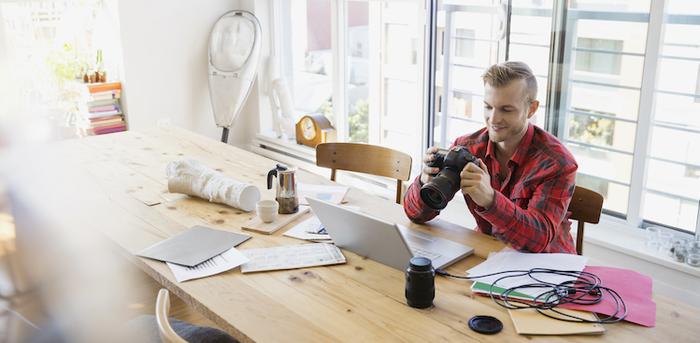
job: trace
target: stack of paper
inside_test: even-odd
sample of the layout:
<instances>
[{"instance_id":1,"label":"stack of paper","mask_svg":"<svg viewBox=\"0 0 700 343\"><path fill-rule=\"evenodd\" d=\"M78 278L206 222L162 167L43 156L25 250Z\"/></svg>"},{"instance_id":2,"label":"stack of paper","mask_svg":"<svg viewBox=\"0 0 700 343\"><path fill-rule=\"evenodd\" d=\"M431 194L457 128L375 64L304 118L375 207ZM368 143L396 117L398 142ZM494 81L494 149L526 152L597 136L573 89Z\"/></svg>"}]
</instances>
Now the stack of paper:
<instances>
[{"instance_id":1,"label":"stack of paper","mask_svg":"<svg viewBox=\"0 0 700 343\"><path fill-rule=\"evenodd\" d=\"M233 248L252 237L248 235L218 230L200 226L194 226L186 231L170 238L159 242L141 251L136 255L166 262L178 282L212 275L232 269L248 261L246 257Z\"/></svg>"},{"instance_id":2,"label":"stack of paper","mask_svg":"<svg viewBox=\"0 0 700 343\"><path fill-rule=\"evenodd\" d=\"M544 268L571 271L583 271L587 261L587 257L570 254L543 254L525 253L509 250L490 254L488 259L482 263L467 271L470 277L502 272L515 271L515 272L504 273L482 278L478 278L472 288L476 293L488 293L489 287L495 282L495 286L505 289L539 282L526 275L504 279L499 281L496 280L508 275L516 275L535 268ZM557 284L567 281L574 281L576 277L571 276L548 274L537 274L536 278L550 283ZM518 290L520 296L534 298L547 291L547 289L539 288L522 288ZM496 294L500 294L499 290L495 290Z\"/></svg>"},{"instance_id":3,"label":"stack of paper","mask_svg":"<svg viewBox=\"0 0 700 343\"><path fill-rule=\"evenodd\" d=\"M249 261L249 259L238 250L234 248L232 248L227 251L201 263L192 267L184 266L168 262L167 264L173 273L177 281L181 282L193 279L205 277L213 275L227 271L237 267Z\"/></svg>"}]
</instances>

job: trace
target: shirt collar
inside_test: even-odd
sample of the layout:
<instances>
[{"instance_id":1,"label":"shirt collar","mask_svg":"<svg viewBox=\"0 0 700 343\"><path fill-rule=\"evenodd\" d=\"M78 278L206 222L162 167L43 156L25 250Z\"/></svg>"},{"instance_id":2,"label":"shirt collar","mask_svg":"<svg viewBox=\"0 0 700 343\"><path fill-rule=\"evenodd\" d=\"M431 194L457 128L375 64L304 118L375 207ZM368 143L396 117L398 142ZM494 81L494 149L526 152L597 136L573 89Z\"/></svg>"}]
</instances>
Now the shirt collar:
<instances>
[{"instance_id":1,"label":"shirt collar","mask_svg":"<svg viewBox=\"0 0 700 343\"><path fill-rule=\"evenodd\" d=\"M521 140L515 153L510 160L519 165L522 165L525 161L526 156L533 139L534 133L534 125L528 122L528 127L525 134ZM489 138L487 145L486 158L492 159L496 159L495 149L495 145Z\"/></svg>"}]
</instances>

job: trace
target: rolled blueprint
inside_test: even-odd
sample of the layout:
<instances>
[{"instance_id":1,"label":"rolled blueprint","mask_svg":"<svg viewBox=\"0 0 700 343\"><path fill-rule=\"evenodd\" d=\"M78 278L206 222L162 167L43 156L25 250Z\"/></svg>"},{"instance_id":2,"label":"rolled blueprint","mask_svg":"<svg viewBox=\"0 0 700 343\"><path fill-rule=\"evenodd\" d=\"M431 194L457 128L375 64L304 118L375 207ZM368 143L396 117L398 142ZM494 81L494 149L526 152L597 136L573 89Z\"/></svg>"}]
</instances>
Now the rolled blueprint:
<instances>
[{"instance_id":1,"label":"rolled blueprint","mask_svg":"<svg viewBox=\"0 0 700 343\"><path fill-rule=\"evenodd\" d=\"M181 160L170 162L166 167L166 173L168 180L168 190L172 193L180 193L198 197L214 202L225 204L242 210L247 212L251 211L255 208L255 204L260 200L260 191L256 186L236 180L230 178L214 170L195 160Z\"/></svg>"}]
</instances>

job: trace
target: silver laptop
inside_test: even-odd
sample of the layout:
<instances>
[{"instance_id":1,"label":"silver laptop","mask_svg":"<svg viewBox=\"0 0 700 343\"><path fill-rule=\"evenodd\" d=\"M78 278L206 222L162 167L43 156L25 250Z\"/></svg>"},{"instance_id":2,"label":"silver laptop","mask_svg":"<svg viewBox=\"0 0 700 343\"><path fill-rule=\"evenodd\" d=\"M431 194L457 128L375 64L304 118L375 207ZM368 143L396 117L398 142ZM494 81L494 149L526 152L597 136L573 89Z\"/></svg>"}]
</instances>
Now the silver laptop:
<instances>
[{"instance_id":1,"label":"silver laptop","mask_svg":"<svg viewBox=\"0 0 700 343\"><path fill-rule=\"evenodd\" d=\"M473 248L442 238L408 229L350 209L317 199L306 197L314 213L319 219L337 246L400 270L405 270L411 257L422 256L431 259L434 268L443 268L473 253Z\"/></svg>"}]
</instances>

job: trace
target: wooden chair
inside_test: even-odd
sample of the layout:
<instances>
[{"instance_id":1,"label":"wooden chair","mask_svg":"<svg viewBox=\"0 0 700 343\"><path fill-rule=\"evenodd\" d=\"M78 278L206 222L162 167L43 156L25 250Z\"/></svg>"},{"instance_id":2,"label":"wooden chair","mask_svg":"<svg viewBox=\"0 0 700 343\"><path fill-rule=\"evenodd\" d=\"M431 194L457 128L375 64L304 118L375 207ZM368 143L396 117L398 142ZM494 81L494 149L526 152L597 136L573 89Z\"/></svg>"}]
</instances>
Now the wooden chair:
<instances>
[{"instance_id":1,"label":"wooden chair","mask_svg":"<svg viewBox=\"0 0 700 343\"><path fill-rule=\"evenodd\" d=\"M573 196L568 208L571 213L570 219L578 220L578 223L576 245L577 254L582 255L584 231L584 223L590 223L595 224L599 223L603 202L603 196L596 192L576 185Z\"/></svg>"},{"instance_id":2,"label":"wooden chair","mask_svg":"<svg viewBox=\"0 0 700 343\"><path fill-rule=\"evenodd\" d=\"M396 203L400 204L402 199L402 182L410 180L411 166L412 159L410 155L391 149L379 146L366 144L348 143L323 143L316 146L316 163L318 166L331 168L331 180L335 182L336 170L342 170L365 173L397 179L396 199Z\"/></svg>"},{"instance_id":3,"label":"wooden chair","mask_svg":"<svg viewBox=\"0 0 700 343\"><path fill-rule=\"evenodd\" d=\"M168 316L170 306L169 295L169 291L163 288L159 291L156 302L156 320L160 338L165 343L187 343L187 341L180 337L173 329L170 324Z\"/></svg>"}]
</instances>

